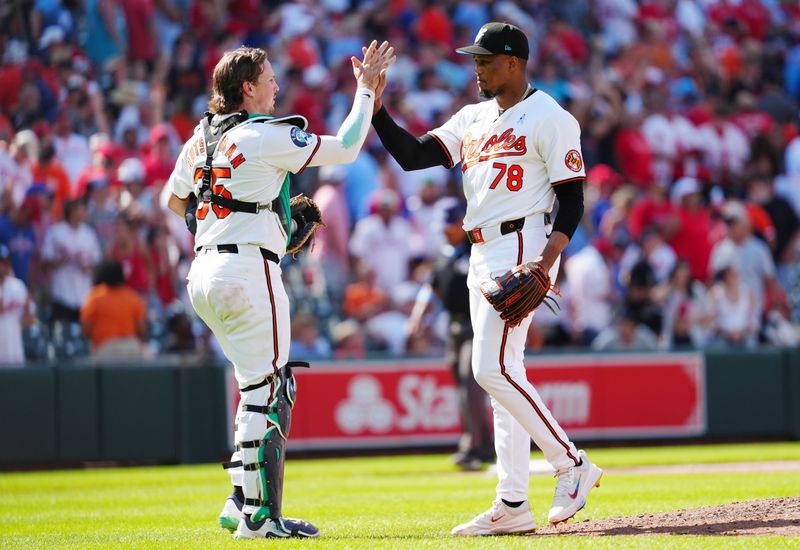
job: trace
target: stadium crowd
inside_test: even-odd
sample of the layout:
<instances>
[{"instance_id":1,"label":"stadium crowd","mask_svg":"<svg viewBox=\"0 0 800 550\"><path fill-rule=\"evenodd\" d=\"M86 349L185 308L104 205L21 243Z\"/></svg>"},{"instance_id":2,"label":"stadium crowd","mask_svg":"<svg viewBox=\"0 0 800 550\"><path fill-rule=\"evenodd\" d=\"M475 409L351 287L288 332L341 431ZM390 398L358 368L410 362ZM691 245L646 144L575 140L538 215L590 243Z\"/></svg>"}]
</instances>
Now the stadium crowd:
<instances>
[{"instance_id":1,"label":"stadium crowd","mask_svg":"<svg viewBox=\"0 0 800 550\"><path fill-rule=\"evenodd\" d=\"M531 349L554 345L617 349L663 349L712 346L797 345L800 319L800 124L800 5L784 0L537 0L492 2L481 0L301 0L25 0L0 6L0 362L22 362L21 333L27 359L207 352L217 347L187 306L184 279L192 253L191 234L163 207L162 192L179 150L206 108L209 73L224 51L242 44L267 48L281 88L278 114L299 113L308 118L310 130L321 134L336 128L349 110L354 84L348 59L372 38L387 38L399 53L383 102L405 127L419 134L444 122L457 109L477 98L471 57L454 54L454 47L471 43L482 23L500 19L519 25L531 39L529 70L533 86L552 95L579 120L587 169L585 217L565 254L560 276L561 313L538 312L528 338ZM413 332L406 328L420 288L442 246L443 212L461 199L459 170L435 169L404 173L372 135L354 164L306 171L293 179L293 192L306 192L319 202L327 225L311 251L286 260L284 273L293 308L292 354L299 358L360 358L374 353L431 355L442 353L446 323L434 299Z\"/></svg>"}]
</instances>

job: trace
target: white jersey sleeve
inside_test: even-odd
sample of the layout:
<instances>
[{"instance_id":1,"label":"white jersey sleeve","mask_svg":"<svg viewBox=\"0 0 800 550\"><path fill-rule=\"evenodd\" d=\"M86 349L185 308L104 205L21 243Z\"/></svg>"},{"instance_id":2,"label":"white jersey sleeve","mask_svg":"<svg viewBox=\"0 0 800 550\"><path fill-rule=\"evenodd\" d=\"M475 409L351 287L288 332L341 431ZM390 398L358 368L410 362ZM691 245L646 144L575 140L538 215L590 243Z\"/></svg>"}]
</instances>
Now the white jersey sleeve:
<instances>
[{"instance_id":1,"label":"white jersey sleeve","mask_svg":"<svg viewBox=\"0 0 800 550\"><path fill-rule=\"evenodd\" d=\"M276 124L271 126L270 131L263 133L264 138L261 143L263 157L269 159L269 163L276 167L295 174L301 173L308 164L320 146L320 136L307 132L298 127L287 124Z\"/></svg>"},{"instance_id":2,"label":"white jersey sleeve","mask_svg":"<svg viewBox=\"0 0 800 550\"><path fill-rule=\"evenodd\" d=\"M188 151L195 147L199 139L202 139L201 134L195 133L193 137L187 141L179 155L174 168L168 180L167 185L171 192L180 199L186 199L193 191L194 184L191 171L192 167L187 163L186 158Z\"/></svg>"},{"instance_id":3,"label":"white jersey sleeve","mask_svg":"<svg viewBox=\"0 0 800 550\"><path fill-rule=\"evenodd\" d=\"M544 161L547 171L550 184L554 186L560 184L585 178L585 168L582 157L580 142L580 128L576 119L567 111L563 109L552 110L551 115L542 119L536 133L537 139L536 146L541 157Z\"/></svg>"},{"instance_id":4,"label":"white jersey sleeve","mask_svg":"<svg viewBox=\"0 0 800 550\"><path fill-rule=\"evenodd\" d=\"M467 105L454 114L446 123L435 129L428 132L443 148L447 154L449 161L448 168L452 168L461 161L461 153L462 139L465 134L468 127L474 122L477 110L475 105Z\"/></svg>"}]
</instances>

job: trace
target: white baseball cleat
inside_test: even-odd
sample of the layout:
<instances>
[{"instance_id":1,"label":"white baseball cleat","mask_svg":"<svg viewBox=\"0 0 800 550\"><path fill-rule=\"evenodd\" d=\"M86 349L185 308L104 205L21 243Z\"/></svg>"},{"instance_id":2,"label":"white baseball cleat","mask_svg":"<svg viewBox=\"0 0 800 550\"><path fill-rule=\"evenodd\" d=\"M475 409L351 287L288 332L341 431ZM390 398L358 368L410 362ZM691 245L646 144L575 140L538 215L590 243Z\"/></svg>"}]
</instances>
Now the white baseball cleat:
<instances>
[{"instance_id":1,"label":"white baseball cleat","mask_svg":"<svg viewBox=\"0 0 800 550\"><path fill-rule=\"evenodd\" d=\"M592 488L597 487L604 472L588 460L584 451L580 450L578 454L582 462L579 466L574 466L555 474L558 478L553 503L548 515L548 520L553 526L570 519L585 506L588 495Z\"/></svg>"},{"instance_id":2,"label":"white baseball cleat","mask_svg":"<svg viewBox=\"0 0 800 550\"><path fill-rule=\"evenodd\" d=\"M521 505L515 508L508 506L497 498L490 509L480 514L470 521L457 526L451 531L451 535L462 536L476 536L509 535L531 533L535 531L536 525L532 515L528 501L524 501Z\"/></svg>"},{"instance_id":3,"label":"white baseball cleat","mask_svg":"<svg viewBox=\"0 0 800 550\"><path fill-rule=\"evenodd\" d=\"M266 518L257 522L252 521L250 517L244 515L237 528L234 534L235 540L258 538L315 538L319 536L319 530L312 524L302 519L284 518L283 517L275 519Z\"/></svg>"},{"instance_id":4,"label":"white baseball cleat","mask_svg":"<svg viewBox=\"0 0 800 550\"><path fill-rule=\"evenodd\" d=\"M224 506L218 518L219 525L232 533L236 531L239 523L243 516L242 508L243 504L239 500L234 493L226 499Z\"/></svg>"}]
</instances>

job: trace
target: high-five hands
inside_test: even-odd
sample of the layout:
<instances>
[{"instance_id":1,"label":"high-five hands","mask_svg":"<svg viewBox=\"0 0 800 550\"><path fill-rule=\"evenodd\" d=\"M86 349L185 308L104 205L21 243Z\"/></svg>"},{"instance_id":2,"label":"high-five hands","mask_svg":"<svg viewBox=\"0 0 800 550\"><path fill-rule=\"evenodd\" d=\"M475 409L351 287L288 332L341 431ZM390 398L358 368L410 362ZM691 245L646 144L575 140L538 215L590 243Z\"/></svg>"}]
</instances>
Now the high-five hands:
<instances>
[{"instance_id":1,"label":"high-five hands","mask_svg":"<svg viewBox=\"0 0 800 550\"><path fill-rule=\"evenodd\" d=\"M351 62L353 66L354 75L358 82L359 86L366 87L376 92L376 96L378 95L377 90L382 81L381 93L385 83L386 71L395 61L394 49L385 41L378 46L377 41L373 40L369 46L362 48L363 60L360 60L355 57L351 57Z\"/></svg>"}]
</instances>

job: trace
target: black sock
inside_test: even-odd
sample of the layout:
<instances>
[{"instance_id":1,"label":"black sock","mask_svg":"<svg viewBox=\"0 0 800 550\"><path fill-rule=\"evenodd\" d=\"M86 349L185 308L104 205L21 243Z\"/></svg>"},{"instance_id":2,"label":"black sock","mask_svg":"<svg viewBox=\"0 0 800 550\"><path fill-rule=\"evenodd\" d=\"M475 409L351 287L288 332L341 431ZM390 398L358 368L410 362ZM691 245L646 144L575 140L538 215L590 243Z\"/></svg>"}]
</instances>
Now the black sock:
<instances>
[{"instance_id":1,"label":"black sock","mask_svg":"<svg viewBox=\"0 0 800 550\"><path fill-rule=\"evenodd\" d=\"M239 501L243 503L245 499L243 491L243 488L240 486L234 486L233 494Z\"/></svg>"},{"instance_id":2,"label":"black sock","mask_svg":"<svg viewBox=\"0 0 800 550\"><path fill-rule=\"evenodd\" d=\"M504 499L501 499L504 504L512 508L517 508L522 505L525 501L523 500L524 501L511 502Z\"/></svg>"}]
</instances>

